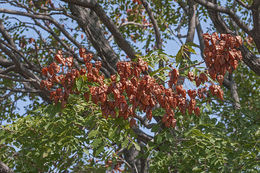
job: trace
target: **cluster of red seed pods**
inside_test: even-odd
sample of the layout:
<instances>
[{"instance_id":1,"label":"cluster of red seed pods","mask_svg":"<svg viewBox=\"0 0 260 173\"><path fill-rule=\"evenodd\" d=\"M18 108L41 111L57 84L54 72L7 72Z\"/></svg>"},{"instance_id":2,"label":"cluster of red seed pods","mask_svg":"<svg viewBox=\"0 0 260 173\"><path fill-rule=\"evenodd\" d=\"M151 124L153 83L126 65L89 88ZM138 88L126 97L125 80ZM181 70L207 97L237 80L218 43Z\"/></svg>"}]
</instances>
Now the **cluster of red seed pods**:
<instances>
[{"instance_id":1,"label":"cluster of red seed pods","mask_svg":"<svg viewBox=\"0 0 260 173\"><path fill-rule=\"evenodd\" d=\"M128 61L130 62L123 61L117 63L117 68L118 76L114 75L111 76L111 81L108 85L104 83L104 75L100 74L101 62L98 61L94 63L94 68L91 62L92 55L85 52L85 48L80 50L80 55L85 62L86 69L85 67L80 70L72 69L73 59L71 58L64 58L60 50L55 57L56 62L54 62L47 67L42 69L42 74L49 79L41 81L41 86L51 90L54 85L55 84L61 85L62 87L55 90L51 91L50 98L52 100L56 103L61 102L64 107L70 94L80 94L75 89L75 80L81 75L86 75L88 83L97 83L97 86L89 86L89 91L84 93L84 96L87 101L91 98L94 103L100 105L104 117L122 117L125 119L130 119L130 125L133 126L136 122L135 118L136 114L135 113L137 109L146 113L146 117L150 120L152 119L152 111L158 103L166 112L162 121L168 127L174 127L176 123L174 116L174 111L178 108L183 114L187 108L186 95L186 91L180 86L176 86L176 92L170 88L166 88L162 85L158 84L154 78L148 75L143 75L144 72L148 70L148 64L140 58L136 62ZM191 101L190 107L198 116L199 112L199 108L195 108L195 102ZM69 66L65 74L59 74L61 66ZM173 72L178 73L178 70L174 69Z\"/></svg>"},{"instance_id":2,"label":"cluster of red seed pods","mask_svg":"<svg viewBox=\"0 0 260 173\"><path fill-rule=\"evenodd\" d=\"M206 64L208 68L208 71L212 79L215 80L217 79L220 84L220 86L223 82L225 73L229 70L230 73L238 67L238 63L241 59L242 61L242 56L241 51L236 48L239 48L242 44L242 38L239 36L233 36L229 34L221 34L219 38L218 33L214 33L211 35L207 33L203 35L204 39L205 47L204 51L205 59Z\"/></svg>"},{"instance_id":3,"label":"cluster of red seed pods","mask_svg":"<svg viewBox=\"0 0 260 173\"><path fill-rule=\"evenodd\" d=\"M176 123L175 114L178 109L183 115L188 111L189 114L195 113L195 115L200 115L200 109L196 105L196 97L203 99L208 96L209 90L215 96L223 100L223 92L218 85L212 84L207 90L206 86L201 88L186 91L182 85L178 85L179 73L178 69L172 69L169 73L168 88L158 83L153 77L144 73L148 71L148 63L139 58L135 61L122 61L117 63L117 71L118 75L111 75L111 80L107 85L104 81L104 75L100 74L101 62L97 61L93 64L91 62L93 55L88 53L83 47L79 52L80 56L85 61L85 67L80 70L73 69L73 57L64 58L60 50L54 58L56 62L51 63L49 66L42 69L42 74L47 77L47 80L42 80L41 83L42 88L52 89L55 83L62 87L51 91L50 98L56 103L61 102L64 107L70 94L81 94L74 86L77 78L84 74L88 82L96 85L88 85L89 90L84 93L84 98L88 101L90 100L101 107L102 115L107 118L110 117L117 118L122 117L126 120L129 120L131 126L136 125L136 110L144 112L148 120L152 120L152 112L157 105L165 110L162 121L166 127L175 127ZM222 84L226 71L230 71L237 68L237 63L242 57L241 52L237 49L242 42L240 37L234 37L228 34L222 34L220 38L215 32L213 35L204 34L204 39L206 47L204 52L206 64L208 68L208 72L202 72L197 76L190 71L186 77L191 81L195 81L197 87L208 82L208 76ZM65 66L69 67L65 73L64 70ZM63 74L60 74L61 64Z\"/></svg>"}]
</instances>

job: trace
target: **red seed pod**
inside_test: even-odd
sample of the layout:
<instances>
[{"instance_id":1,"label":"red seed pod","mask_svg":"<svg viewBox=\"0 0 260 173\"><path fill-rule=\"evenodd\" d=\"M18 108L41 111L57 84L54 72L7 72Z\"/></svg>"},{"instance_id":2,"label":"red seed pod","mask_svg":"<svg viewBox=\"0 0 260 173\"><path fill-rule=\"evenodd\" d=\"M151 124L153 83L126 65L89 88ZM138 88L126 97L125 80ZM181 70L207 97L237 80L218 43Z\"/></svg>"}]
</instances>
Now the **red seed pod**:
<instances>
[{"instance_id":1,"label":"red seed pod","mask_svg":"<svg viewBox=\"0 0 260 173\"><path fill-rule=\"evenodd\" d=\"M172 118L171 123L171 127L174 128L175 128L177 121L176 119Z\"/></svg>"},{"instance_id":2,"label":"red seed pod","mask_svg":"<svg viewBox=\"0 0 260 173\"><path fill-rule=\"evenodd\" d=\"M54 62L53 63L52 62L48 68L48 71L50 75L53 75L59 72L60 71L60 67Z\"/></svg>"},{"instance_id":3,"label":"red seed pod","mask_svg":"<svg viewBox=\"0 0 260 173\"><path fill-rule=\"evenodd\" d=\"M169 71L170 79L173 83L174 84L176 85L178 80L179 72L177 69L173 69L170 73Z\"/></svg>"},{"instance_id":4,"label":"red seed pod","mask_svg":"<svg viewBox=\"0 0 260 173\"><path fill-rule=\"evenodd\" d=\"M86 69L84 68L83 67L80 71L80 75L85 75L86 73Z\"/></svg>"},{"instance_id":5,"label":"red seed pod","mask_svg":"<svg viewBox=\"0 0 260 173\"><path fill-rule=\"evenodd\" d=\"M202 83L204 83L208 81L208 77L207 76L205 73L200 73L199 79L200 79Z\"/></svg>"},{"instance_id":6,"label":"red seed pod","mask_svg":"<svg viewBox=\"0 0 260 173\"><path fill-rule=\"evenodd\" d=\"M195 99L191 99L189 103L189 107L193 110L195 109L196 104L196 100Z\"/></svg>"},{"instance_id":7,"label":"red seed pod","mask_svg":"<svg viewBox=\"0 0 260 173\"><path fill-rule=\"evenodd\" d=\"M200 111L199 107L196 107L194 110L195 115L198 116L200 115Z\"/></svg>"},{"instance_id":8,"label":"red seed pod","mask_svg":"<svg viewBox=\"0 0 260 173\"><path fill-rule=\"evenodd\" d=\"M149 121L151 121L152 117L152 109L150 107L146 112L146 116Z\"/></svg>"},{"instance_id":9,"label":"red seed pod","mask_svg":"<svg viewBox=\"0 0 260 173\"><path fill-rule=\"evenodd\" d=\"M56 91L57 95L61 95L62 94L62 90L63 89L60 88L56 89Z\"/></svg>"},{"instance_id":10,"label":"red seed pod","mask_svg":"<svg viewBox=\"0 0 260 173\"><path fill-rule=\"evenodd\" d=\"M191 99L194 99L195 98L197 94L196 90L188 90L188 94Z\"/></svg>"},{"instance_id":11,"label":"red seed pod","mask_svg":"<svg viewBox=\"0 0 260 173\"><path fill-rule=\"evenodd\" d=\"M219 75L218 74L217 79L220 85L222 85L222 84L224 80L224 76L223 75Z\"/></svg>"},{"instance_id":12,"label":"red seed pod","mask_svg":"<svg viewBox=\"0 0 260 173\"><path fill-rule=\"evenodd\" d=\"M216 75L217 75L214 69L212 68L210 68L209 71L209 73L212 79L215 80L216 80Z\"/></svg>"},{"instance_id":13,"label":"red seed pod","mask_svg":"<svg viewBox=\"0 0 260 173\"><path fill-rule=\"evenodd\" d=\"M182 97L186 98L186 90L184 88L181 92Z\"/></svg>"},{"instance_id":14,"label":"red seed pod","mask_svg":"<svg viewBox=\"0 0 260 173\"><path fill-rule=\"evenodd\" d=\"M162 119L162 122L165 123L168 119L168 115L166 114L165 114Z\"/></svg>"},{"instance_id":15,"label":"red seed pod","mask_svg":"<svg viewBox=\"0 0 260 173\"><path fill-rule=\"evenodd\" d=\"M59 64L65 65L65 62L63 57L61 53L61 52L57 54L56 54L54 58Z\"/></svg>"},{"instance_id":16,"label":"red seed pod","mask_svg":"<svg viewBox=\"0 0 260 173\"><path fill-rule=\"evenodd\" d=\"M192 81L195 79L194 74L193 72L189 72L188 75L189 80Z\"/></svg>"},{"instance_id":17,"label":"red seed pod","mask_svg":"<svg viewBox=\"0 0 260 173\"><path fill-rule=\"evenodd\" d=\"M100 61L96 61L95 63L95 67L99 70L101 68L102 64L102 62Z\"/></svg>"},{"instance_id":18,"label":"red seed pod","mask_svg":"<svg viewBox=\"0 0 260 173\"><path fill-rule=\"evenodd\" d=\"M45 66L42 70L42 75L47 76L48 70L47 66L46 68Z\"/></svg>"},{"instance_id":19,"label":"red seed pod","mask_svg":"<svg viewBox=\"0 0 260 173\"><path fill-rule=\"evenodd\" d=\"M222 100L224 100L223 96L224 96L223 90L219 87L217 93L218 98Z\"/></svg>"},{"instance_id":20,"label":"red seed pod","mask_svg":"<svg viewBox=\"0 0 260 173\"><path fill-rule=\"evenodd\" d=\"M131 118L130 121L130 127L133 128L131 127L136 126L136 120L133 118Z\"/></svg>"},{"instance_id":21,"label":"red seed pod","mask_svg":"<svg viewBox=\"0 0 260 173\"><path fill-rule=\"evenodd\" d=\"M235 69L234 70L238 67L238 61L236 60L231 60L230 62L231 66Z\"/></svg>"},{"instance_id":22,"label":"red seed pod","mask_svg":"<svg viewBox=\"0 0 260 173\"><path fill-rule=\"evenodd\" d=\"M218 34L215 32L214 32L211 37L211 41L214 47L215 44L216 46L216 44L219 39Z\"/></svg>"},{"instance_id":23,"label":"red seed pod","mask_svg":"<svg viewBox=\"0 0 260 173\"><path fill-rule=\"evenodd\" d=\"M236 53L236 57L238 61L239 59L241 61L243 57L241 51L239 49Z\"/></svg>"},{"instance_id":24,"label":"red seed pod","mask_svg":"<svg viewBox=\"0 0 260 173\"><path fill-rule=\"evenodd\" d=\"M176 88L177 93L180 94L182 91L183 90L183 86L181 85L177 85Z\"/></svg>"},{"instance_id":25,"label":"red seed pod","mask_svg":"<svg viewBox=\"0 0 260 173\"><path fill-rule=\"evenodd\" d=\"M235 36L236 42L235 48L236 47L237 48L241 46L242 44L242 37L240 36Z\"/></svg>"},{"instance_id":26,"label":"red seed pod","mask_svg":"<svg viewBox=\"0 0 260 173\"><path fill-rule=\"evenodd\" d=\"M52 82L56 83L60 83L60 80L58 76L54 75L53 75L51 79L52 81Z\"/></svg>"},{"instance_id":27,"label":"red seed pod","mask_svg":"<svg viewBox=\"0 0 260 173\"><path fill-rule=\"evenodd\" d=\"M116 75L115 74L110 76L112 82L115 82L116 80Z\"/></svg>"},{"instance_id":28,"label":"red seed pod","mask_svg":"<svg viewBox=\"0 0 260 173\"><path fill-rule=\"evenodd\" d=\"M196 85L197 87L200 86L201 82L201 79L198 77L195 78Z\"/></svg>"},{"instance_id":29,"label":"red seed pod","mask_svg":"<svg viewBox=\"0 0 260 173\"><path fill-rule=\"evenodd\" d=\"M80 57L82 57L83 58L86 52L86 49L84 48L80 48L79 51Z\"/></svg>"},{"instance_id":30,"label":"red seed pod","mask_svg":"<svg viewBox=\"0 0 260 173\"><path fill-rule=\"evenodd\" d=\"M93 65L91 65L93 64L88 62L86 63L85 64L85 65L87 69L88 73L92 72Z\"/></svg>"},{"instance_id":31,"label":"red seed pod","mask_svg":"<svg viewBox=\"0 0 260 173\"><path fill-rule=\"evenodd\" d=\"M67 57L69 58L65 58L67 59L65 60L68 66L68 67L72 67L73 63L73 57Z\"/></svg>"}]
</instances>

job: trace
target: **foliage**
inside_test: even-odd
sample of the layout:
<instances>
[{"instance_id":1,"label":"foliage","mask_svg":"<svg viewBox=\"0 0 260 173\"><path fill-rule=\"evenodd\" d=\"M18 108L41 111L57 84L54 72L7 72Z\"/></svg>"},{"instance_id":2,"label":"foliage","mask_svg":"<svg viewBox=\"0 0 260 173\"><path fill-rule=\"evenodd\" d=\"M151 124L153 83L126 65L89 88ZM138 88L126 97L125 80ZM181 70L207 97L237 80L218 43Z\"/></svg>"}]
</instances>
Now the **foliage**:
<instances>
[{"instance_id":1,"label":"foliage","mask_svg":"<svg viewBox=\"0 0 260 173\"><path fill-rule=\"evenodd\" d=\"M1 154L2 152L1 159L5 162L12 163L10 166L14 165L17 171L28 172L43 172L65 170L76 169L75 165L84 164L84 167L90 169L93 167L97 167L105 169L103 162L110 159L116 161L117 154L115 153L117 149L116 144L126 148L134 146L140 149L140 146L136 143L134 138L135 134L130 131L129 124L121 119L114 120L101 118L101 110L94 104L90 102L86 103L83 98L75 95L70 97L69 102L61 112L61 106L48 105L31 112L26 116L16 120L16 122L1 129ZM103 164L100 166L98 161L102 162Z\"/></svg>"},{"instance_id":2,"label":"foliage","mask_svg":"<svg viewBox=\"0 0 260 173\"><path fill-rule=\"evenodd\" d=\"M232 12L228 13L205 7L214 0L203 5L203 0L150 0L112 0L98 1L95 7L84 7L83 1L76 1L81 6L76 6L66 0L21 0L17 1L7 0L0 0L0 4L8 6L0 9L0 76L0 173L2 161L16 172L146 172L258 172L260 168L259 124L260 96L257 57L259 53L259 37L255 32L255 19L257 0L243 1L230 0L214 4ZM24 114L17 113L17 103L22 100L31 100ZM234 20L232 13L240 14L241 18ZM195 30L197 30L199 41L194 40ZM180 46L172 47L171 42L177 42ZM246 64L238 63L241 59ZM197 54L200 50L202 57ZM221 32L219 37L216 31Z\"/></svg>"}]
</instances>

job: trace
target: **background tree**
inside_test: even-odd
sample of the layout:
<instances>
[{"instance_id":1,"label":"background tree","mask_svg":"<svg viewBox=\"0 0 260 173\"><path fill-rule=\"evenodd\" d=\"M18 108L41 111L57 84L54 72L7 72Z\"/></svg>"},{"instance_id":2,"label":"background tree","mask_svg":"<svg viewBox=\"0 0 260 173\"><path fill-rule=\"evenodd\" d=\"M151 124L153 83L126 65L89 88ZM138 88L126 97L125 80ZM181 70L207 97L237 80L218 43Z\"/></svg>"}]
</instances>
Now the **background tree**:
<instances>
[{"instance_id":1,"label":"background tree","mask_svg":"<svg viewBox=\"0 0 260 173\"><path fill-rule=\"evenodd\" d=\"M23 0L19 1L5 0L0 0L0 31L1 35L0 46L0 101L1 138L0 149L0 170L7 171L11 168L16 171L23 172L98 171L103 172L107 169L124 169L130 172L196 172L240 172L244 171L257 172L259 163L259 89L260 61L259 57L260 43L259 33L260 21L260 2L256 0L247 1L237 0L218 1L194 0L161 1L131 0L100 1L90 0L49 0L39 1ZM64 110L52 104L49 91L41 88L41 81L47 78L42 73L41 69L51 63L60 49L64 57L74 57L74 68L79 69L86 64L77 52L85 47L87 54L93 54L93 64L97 61L101 61L103 65L100 69L107 78L117 73L117 62L124 60L128 57L134 61L139 57L150 63L148 73L156 78L158 83L162 83L167 80L167 67L171 65L180 69L179 84L185 84L188 89L192 84L184 80L188 70L199 73L199 69L193 65L205 60L203 32L215 32L239 35L243 38L243 45L239 47L243 56L243 63L235 70L226 74L223 82L224 90L224 101L219 101L212 97L197 103L200 107L201 113L200 117L186 115L176 112L177 123L176 128L166 128L161 121L164 111L159 107L153 110L153 121L149 122L146 116L137 112L136 118L139 126L130 128L128 121L102 117L100 107L90 102L86 102L81 95L71 95ZM18 100L31 100L24 115L20 115L16 110ZM166 50L171 44L173 39L181 46L173 49L180 50L176 55L170 55ZM76 82L76 89L83 89L84 79L79 78ZM201 57L194 55L194 43L198 45L196 51L201 52ZM147 129L151 130L153 135L147 133Z\"/></svg>"}]
</instances>

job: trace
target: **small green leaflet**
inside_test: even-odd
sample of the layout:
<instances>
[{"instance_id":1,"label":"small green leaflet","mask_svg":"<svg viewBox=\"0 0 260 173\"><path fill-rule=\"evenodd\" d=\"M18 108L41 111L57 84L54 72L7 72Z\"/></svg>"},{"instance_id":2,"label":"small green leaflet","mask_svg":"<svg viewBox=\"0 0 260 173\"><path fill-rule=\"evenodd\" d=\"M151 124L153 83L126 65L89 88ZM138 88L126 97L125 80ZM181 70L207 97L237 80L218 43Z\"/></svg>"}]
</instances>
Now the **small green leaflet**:
<instances>
[{"instance_id":1,"label":"small green leaflet","mask_svg":"<svg viewBox=\"0 0 260 173\"><path fill-rule=\"evenodd\" d=\"M99 130L92 130L88 135L89 138L95 137L97 135L98 131Z\"/></svg>"},{"instance_id":2,"label":"small green leaflet","mask_svg":"<svg viewBox=\"0 0 260 173\"><path fill-rule=\"evenodd\" d=\"M78 91L80 91L83 85L83 81L84 82L82 77L80 77L80 78L76 80L76 87Z\"/></svg>"},{"instance_id":3,"label":"small green leaflet","mask_svg":"<svg viewBox=\"0 0 260 173\"><path fill-rule=\"evenodd\" d=\"M134 145L137 150L140 151L141 149L139 144L135 142L133 142Z\"/></svg>"}]
</instances>

